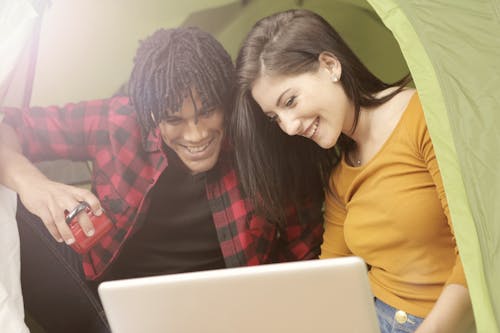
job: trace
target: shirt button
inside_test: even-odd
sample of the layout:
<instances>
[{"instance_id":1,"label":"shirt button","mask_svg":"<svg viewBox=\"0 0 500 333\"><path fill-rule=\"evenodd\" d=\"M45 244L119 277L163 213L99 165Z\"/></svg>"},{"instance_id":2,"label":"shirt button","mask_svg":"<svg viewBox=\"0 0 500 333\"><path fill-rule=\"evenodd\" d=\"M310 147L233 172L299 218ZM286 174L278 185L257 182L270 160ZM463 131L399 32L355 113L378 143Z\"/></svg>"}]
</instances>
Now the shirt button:
<instances>
[{"instance_id":1,"label":"shirt button","mask_svg":"<svg viewBox=\"0 0 500 333\"><path fill-rule=\"evenodd\" d=\"M394 317L395 321L400 324L403 324L407 322L408 318L406 312L401 310L399 310L395 313Z\"/></svg>"}]
</instances>

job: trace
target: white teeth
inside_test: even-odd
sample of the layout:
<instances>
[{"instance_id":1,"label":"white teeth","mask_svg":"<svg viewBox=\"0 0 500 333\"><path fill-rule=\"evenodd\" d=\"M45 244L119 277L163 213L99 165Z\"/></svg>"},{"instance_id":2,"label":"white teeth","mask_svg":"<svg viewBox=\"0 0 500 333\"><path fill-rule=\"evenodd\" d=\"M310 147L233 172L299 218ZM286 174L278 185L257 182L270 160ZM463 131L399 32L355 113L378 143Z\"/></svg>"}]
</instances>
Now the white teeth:
<instances>
[{"instance_id":1,"label":"white teeth","mask_svg":"<svg viewBox=\"0 0 500 333\"><path fill-rule=\"evenodd\" d=\"M315 134L318 128L319 122L319 118L316 118L313 124L312 132L308 137L308 138L312 138Z\"/></svg>"},{"instance_id":2,"label":"white teeth","mask_svg":"<svg viewBox=\"0 0 500 333\"><path fill-rule=\"evenodd\" d=\"M207 144L199 146L183 146L191 153L198 153L203 151L210 145L211 141L207 143Z\"/></svg>"}]
</instances>

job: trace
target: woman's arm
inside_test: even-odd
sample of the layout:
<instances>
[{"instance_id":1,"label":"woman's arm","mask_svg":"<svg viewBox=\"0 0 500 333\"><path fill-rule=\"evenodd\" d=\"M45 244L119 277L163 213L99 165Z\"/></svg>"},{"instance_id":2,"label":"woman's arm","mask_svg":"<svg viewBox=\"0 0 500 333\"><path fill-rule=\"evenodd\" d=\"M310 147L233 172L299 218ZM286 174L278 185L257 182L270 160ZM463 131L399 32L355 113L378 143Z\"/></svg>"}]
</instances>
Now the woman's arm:
<instances>
[{"instance_id":1,"label":"woman's arm","mask_svg":"<svg viewBox=\"0 0 500 333\"><path fill-rule=\"evenodd\" d=\"M450 284L445 287L432 310L425 319L415 333L450 333L473 332L474 324L474 318L472 310L472 306L467 288L458 284Z\"/></svg>"},{"instance_id":2,"label":"woman's arm","mask_svg":"<svg viewBox=\"0 0 500 333\"><path fill-rule=\"evenodd\" d=\"M435 332L444 333L450 333L469 332L474 326L474 319L469 292L466 286L466 281L464 272L457 245L455 245L456 260L452 271L435 305L416 332L421 333ZM454 238L454 231L446 195L440 171L432 143L423 115L417 127L417 144L423 159L432 178L445 215L446 215L450 232L450 236Z\"/></svg>"}]
</instances>

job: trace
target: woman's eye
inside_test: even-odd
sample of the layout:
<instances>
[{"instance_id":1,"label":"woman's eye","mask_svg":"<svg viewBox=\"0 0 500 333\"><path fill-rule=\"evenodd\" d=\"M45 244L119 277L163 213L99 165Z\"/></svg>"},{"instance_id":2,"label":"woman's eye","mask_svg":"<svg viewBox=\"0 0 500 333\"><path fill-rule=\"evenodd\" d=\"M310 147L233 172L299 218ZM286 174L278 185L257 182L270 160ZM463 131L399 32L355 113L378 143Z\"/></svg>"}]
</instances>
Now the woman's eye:
<instances>
[{"instance_id":1,"label":"woman's eye","mask_svg":"<svg viewBox=\"0 0 500 333\"><path fill-rule=\"evenodd\" d=\"M286 100L285 105L286 107L290 107L293 106L294 102L295 102L296 96L294 96L290 97L290 98Z\"/></svg>"}]
</instances>

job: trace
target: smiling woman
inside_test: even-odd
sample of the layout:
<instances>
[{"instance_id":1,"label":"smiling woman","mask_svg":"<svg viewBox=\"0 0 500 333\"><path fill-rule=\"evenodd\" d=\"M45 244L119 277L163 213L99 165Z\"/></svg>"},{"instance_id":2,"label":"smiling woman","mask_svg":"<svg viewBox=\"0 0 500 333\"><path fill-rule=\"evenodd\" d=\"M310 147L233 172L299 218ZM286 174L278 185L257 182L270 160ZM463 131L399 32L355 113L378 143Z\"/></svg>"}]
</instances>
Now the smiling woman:
<instances>
[{"instance_id":1,"label":"smiling woman","mask_svg":"<svg viewBox=\"0 0 500 333\"><path fill-rule=\"evenodd\" d=\"M373 74L361 61L332 26L320 15L308 10L288 10L268 16L258 21L247 35L236 61L238 86L233 120L238 162L243 185L248 193L259 193L254 198L255 203L276 211L284 198L293 197L293 192L277 192L288 186L306 187L310 179L303 177L307 172L321 175L326 193L325 210L325 230L321 258L355 255L363 258L370 268L368 275L374 296L381 332L467 332L474 324L470 297L439 169L418 94L414 89L406 87L410 80L409 75L394 83L386 83ZM273 141L280 130L298 141L312 142L308 148L304 142L299 145L290 140ZM261 182L263 174L274 176ZM264 118L271 120L271 126L265 126Z\"/></svg>"}]
</instances>

